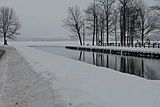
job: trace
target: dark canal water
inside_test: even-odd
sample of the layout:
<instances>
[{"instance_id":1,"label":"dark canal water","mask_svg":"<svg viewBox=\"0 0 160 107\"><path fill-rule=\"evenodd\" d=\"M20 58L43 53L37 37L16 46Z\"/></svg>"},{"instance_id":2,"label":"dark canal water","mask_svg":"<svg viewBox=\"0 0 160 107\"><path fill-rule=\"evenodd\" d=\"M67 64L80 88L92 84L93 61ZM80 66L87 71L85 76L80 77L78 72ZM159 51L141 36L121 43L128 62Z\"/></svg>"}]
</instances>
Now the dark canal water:
<instances>
[{"instance_id":1,"label":"dark canal water","mask_svg":"<svg viewBox=\"0 0 160 107\"><path fill-rule=\"evenodd\" d=\"M141 58L137 57L124 56L107 54L95 52L90 52L74 50L67 49L60 47L48 47L43 46L39 47L34 47L34 48L42 50L46 52L47 52L63 56L76 60L82 61L84 62L98 66L109 68L113 69L120 72L138 76L144 78L152 80L160 80L160 60L154 59Z\"/></svg>"}]
</instances>

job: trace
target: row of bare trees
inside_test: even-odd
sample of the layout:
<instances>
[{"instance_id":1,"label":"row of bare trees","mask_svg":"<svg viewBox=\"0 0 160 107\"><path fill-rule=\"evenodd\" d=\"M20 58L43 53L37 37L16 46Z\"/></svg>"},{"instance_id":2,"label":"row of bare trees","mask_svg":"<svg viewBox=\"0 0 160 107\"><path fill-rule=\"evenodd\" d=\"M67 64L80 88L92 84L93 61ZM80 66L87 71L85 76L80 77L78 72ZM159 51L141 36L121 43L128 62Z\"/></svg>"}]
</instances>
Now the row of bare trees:
<instances>
[{"instance_id":1,"label":"row of bare trees","mask_svg":"<svg viewBox=\"0 0 160 107\"><path fill-rule=\"evenodd\" d=\"M93 0L83 12L81 12L80 8L77 6L73 7L69 7L68 12L68 16L64 21L65 25L74 35L78 36L80 43L80 45L83 45L82 40L84 32L82 29L85 29L85 33L89 38L92 38L92 45L102 45L106 44L109 45L109 39L112 35L112 39L114 37L116 44L119 40L122 46L131 45L133 46L134 41L140 38L142 46L144 43L144 41L147 36L160 31L160 8L157 4L157 6L147 6L145 2L142 0ZM85 26L83 26L84 24L85 22Z\"/></svg>"}]
</instances>

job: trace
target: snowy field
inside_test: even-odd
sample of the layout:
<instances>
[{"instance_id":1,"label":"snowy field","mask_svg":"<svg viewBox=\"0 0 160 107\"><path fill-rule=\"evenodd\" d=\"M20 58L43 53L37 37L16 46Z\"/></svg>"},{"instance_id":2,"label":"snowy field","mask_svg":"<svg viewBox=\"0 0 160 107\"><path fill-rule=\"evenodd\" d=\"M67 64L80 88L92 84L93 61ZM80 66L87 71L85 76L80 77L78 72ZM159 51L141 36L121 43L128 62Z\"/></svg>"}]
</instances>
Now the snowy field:
<instances>
[{"instance_id":1,"label":"snowy field","mask_svg":"<svg viewBox=\"0 0 160 107\"><path fill-rule=\"evenodd\" d=\"M81 62L64 57L37 50L27 46L36 45L43 45L52 46L54 45L59 46L63 46L67 43L32 43L21 43L17 44L15 43L11 43L12 46L16 48L16 50L10 46L9 50L8 47L0 47L7 51L4 57L5 60L8 65L6 72L3 73L5 79L3 84L7 84L2 87L2 91L0 91L1 105L0 107L160 107L160 81L153 81L144 79L134 76L127 74L123 74L110 69L98 67L82 62ZM23 87L29 84L29 88L27 89ZM68 43L67 45L73 45ZM10 78L14 81L9 80ZM13 65L13 61L15 61Z\"/></svg>"}]
</instances>

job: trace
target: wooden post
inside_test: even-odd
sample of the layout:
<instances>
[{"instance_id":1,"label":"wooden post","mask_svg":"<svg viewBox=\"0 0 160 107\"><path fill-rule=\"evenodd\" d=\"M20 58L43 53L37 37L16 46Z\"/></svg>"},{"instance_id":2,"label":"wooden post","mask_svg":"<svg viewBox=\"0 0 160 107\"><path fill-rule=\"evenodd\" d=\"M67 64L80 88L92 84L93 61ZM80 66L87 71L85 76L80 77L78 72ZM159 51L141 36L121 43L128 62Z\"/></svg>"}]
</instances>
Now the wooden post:
<instances>
[{"instance_id":1,"label":"wooden post","mask_svg":"<svg viewBox=\"0 0 160 107\"><path fill-rule=\"evenodd\" d=\"M150 44L148 42L148 48L150 48Z\"/></svg>"}]
</instances>

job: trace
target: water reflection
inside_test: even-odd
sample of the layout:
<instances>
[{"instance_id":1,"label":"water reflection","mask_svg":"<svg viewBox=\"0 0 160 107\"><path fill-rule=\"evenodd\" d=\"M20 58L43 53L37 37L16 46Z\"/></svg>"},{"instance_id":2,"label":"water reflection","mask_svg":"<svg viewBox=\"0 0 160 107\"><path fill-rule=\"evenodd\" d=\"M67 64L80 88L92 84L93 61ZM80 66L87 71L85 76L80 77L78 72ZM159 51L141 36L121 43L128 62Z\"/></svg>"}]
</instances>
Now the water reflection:
<instances>
[{"instance_id":1,"label":"water reflection","mask_svg":"<svg viewBox=\"0 0 160 107\"><path fill-rule=\"evenodd\" d=\"M75 60L84 61L84 62L98 66L100 66L113 69L117 71L117 72L119 71L125 73L127 73L141 77L142 77L153 80L160 80L160 60L150 59L136 57L124 56L117 55L105 54L93 52L81 51L74 50L57 47L45 47L41 46L43 47L34 47L37 49L43 50L43 51L59 55L67 57Z\"/></svg>"},{"instance_id":2,"label":"water reflection","mask_svg":"<svg viewBox=\"0 0 160 107\"><path fill-rule=\"evenodd\" d=\"M153 70L149 68L144 69L146 68L144 67L147 67L144 62L144 59L142 58L137 58L122 56L106 54L101 53L89 52L80 51L79 56L79 61L82 61L92 63L93 65L109 68L113 69L117 71L119 71L123 73L127 73L141 77L154 80L160 79L160 77L155 74L154 75L154 70ZM92 59L88 61L86 60L89 59L89 56L92 56ZM148 73L148 72L152 72L153 73ZM146 73L145 71L146 69Z\"/></svg>"}]
</instances>

